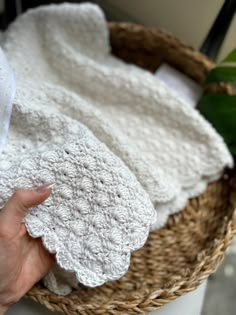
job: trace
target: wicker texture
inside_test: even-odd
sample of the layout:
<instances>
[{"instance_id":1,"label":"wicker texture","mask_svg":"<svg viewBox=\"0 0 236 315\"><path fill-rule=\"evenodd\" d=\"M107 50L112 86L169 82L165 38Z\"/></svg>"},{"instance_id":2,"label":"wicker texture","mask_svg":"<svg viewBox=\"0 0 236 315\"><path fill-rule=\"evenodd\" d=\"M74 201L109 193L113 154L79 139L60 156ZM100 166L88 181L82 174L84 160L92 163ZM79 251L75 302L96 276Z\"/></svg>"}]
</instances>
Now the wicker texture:
<instances>
[{"instance_id":1,"label":"wicker texture","mask_svg":"<svg viewBox=\"0 0 236 315\"><path fill-rule=\"evenodd\" d=\"M169 218L166 227L151 234L145 246L140 250L133 253L129 272L119 281L111 282L94 289L82 287L65 297L58 296L48 291L39 284L32 288L28 295L32 299L43 304L51 310L58 311L73 315L78 314L88 315L101 314L134 314L147 313L157 309L180 296L197 288L220 264L236 230L236 187L235 172L230 172L221 181L211 184L203 195L190 201L184 211ZM161 63L165 62L173 66L198 82L202 83L206 74L213 65L205 56L185 45L168 33L161 31L131 24L123 24L111 23L109 27L111 32L111 43L114 54L127 61L132 62L152 71L156 70ZM227 88L224 86L219 86L218 90Z\"/></svg>"}]
</instances>

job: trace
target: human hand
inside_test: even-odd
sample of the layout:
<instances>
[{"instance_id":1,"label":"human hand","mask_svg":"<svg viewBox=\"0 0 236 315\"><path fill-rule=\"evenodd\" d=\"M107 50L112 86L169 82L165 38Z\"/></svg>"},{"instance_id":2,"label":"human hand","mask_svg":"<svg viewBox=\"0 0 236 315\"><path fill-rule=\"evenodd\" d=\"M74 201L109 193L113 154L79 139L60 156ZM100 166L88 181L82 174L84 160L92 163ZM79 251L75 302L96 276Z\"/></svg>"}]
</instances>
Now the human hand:
<instances>
[{"instance_id":1,"label":"human hand","mask_svg":"<svg viewBox=\"0 0 236 315\"><path fill-rule=\"evenodd\" d=\"M35 190L19 190L13 194L0 213L0 315L3 315L9 307L11 305L15 303L28 292L31 287L43 277L45 276L53 264L54 260L53 256L44 248L40 239L33 239L27 232L25 226L22 221L27 212L28 208L36 206L40 204L49 197L51 190L49 185L44 185Z\"/></svg>"}]
</instances>

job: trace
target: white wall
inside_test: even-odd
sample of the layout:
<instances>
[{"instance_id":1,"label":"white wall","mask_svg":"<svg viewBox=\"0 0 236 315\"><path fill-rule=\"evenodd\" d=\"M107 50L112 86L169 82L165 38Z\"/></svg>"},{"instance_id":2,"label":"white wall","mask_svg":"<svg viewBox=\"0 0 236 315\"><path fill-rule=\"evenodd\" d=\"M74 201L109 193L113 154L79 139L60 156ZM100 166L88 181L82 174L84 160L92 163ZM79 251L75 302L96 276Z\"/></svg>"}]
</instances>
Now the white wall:
<instances>
[{"instance_id":1,"label":"white wall","mask_svg":"<svg viewBox=\"0 0 236 315\"><path fill-rule=\"evenodd\" d=\"M236 48L236 20L235 15L231 25L224 42L224 45L223 45L219 55L219 58L217 59L222 60L231 50L232 52L232 49Z\"/></svg>"},{"instance_id":2,"label":"white wall","mask_svg":"<svg viewBox=\"0 0 236 315\"><path fill-rule=\"evenodd\" d=\"M125 16L130 20L136 21L146 25L159 27L168 30L187 43L197 48L199 48L208 31L220 9L224 1L222 0L144 0L101 0L102 3L109 8L110 7L113 15L117 14L120 17ZM228 53L236 44L236 18L232 24L219 57L222 58L222 56Z\"/></svg>"}]
</instances>

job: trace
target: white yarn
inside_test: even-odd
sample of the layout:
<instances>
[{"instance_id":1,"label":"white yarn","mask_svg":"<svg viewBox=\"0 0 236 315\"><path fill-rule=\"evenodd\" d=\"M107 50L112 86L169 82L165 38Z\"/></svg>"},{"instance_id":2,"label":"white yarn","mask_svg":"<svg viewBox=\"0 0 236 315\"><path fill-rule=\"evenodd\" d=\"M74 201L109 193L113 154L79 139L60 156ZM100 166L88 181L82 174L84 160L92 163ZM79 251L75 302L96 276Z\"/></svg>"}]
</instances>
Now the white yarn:
<instances>
[{"instance_id":1,"label":"white yarn","mask_svg":"<svg viewBox=\"0 0 236 315\"><path fill-rule=\"evenodd\" d=\"M8 133L9 126L12 109L12 105L15 94L16 87L15 86L15 80L14 75L9 65L3 52L0 47L0 115L1 119L0 130L0 154L5 146ZM0 39L1 41L1 36Z\"/></svg>"},{"instance_id":2,"label":"white yarn","mask_svg":"<svg viewBox=\"0 0 236 315\"><path fill-rule=\"evenodd\" d=\"M142 188L134 176L119 158L115 157L105 145L100 142L84 127L66 118L57 127L55 117L48 117L57 132L67 136L65 143L60 145L60 148L53 148L42 153L25 156L17 162L7 171L0 174L0 206L2 207L13 191L20 188L30 188L45 183L55 182L54 192L50 198L41 205L31 210L24 220L31 237L41 237L46 248L52 253L56 253L56 259L59 265L68 271L74 271L79 281L88 286L94 286L101 285L106 281L120 278L129 268L130 252L142 247L148 236L151 222L156 219L156 213L147 194ZM43 118L39 114L37 118Z\"/></svg>"},{"instance_id":3,"label":"white yarn","mask_svg":"<svg viewBox=\"0 0 236 315\"><path fill-rule=\"evenodd\" d=\"M169 215L182 209L189 198L197 195L203 191L208 183L220 177L225 167L233 164L232 158L222 139L211 126L196 110L177 100L170 90L151 74L141 69L118 60L110 54L109 35L103 14L97 6L89 4L65 4L58 6L52 5L32 10L17 19L5 33L3 46L11 65L15 71L18 85L8 145L5 152L0 158L0 195L3 204L16 188L27 188L46 182L57 181L51 198L42 205L30 211L26 218L27 229L33 237L41 236L46 247L52 252L57 252L57 263L69 273L56 266L45 279L45 284L53 291L59 294L67 294L71 288L77 286L77 279L84 284L94 286L122 276L128 268L130 252L142 246L146 239L150 228L158 228L164 225ZM92 167L88 175L84 162ZM82 195L88 203L80 205ZM91 216L82 212L91 209ZM81 194L81 186L86 192ZM99 182L102 177L105 183ZM121 198L117 197L118 190Z\"/></svg>"}]
</instances>

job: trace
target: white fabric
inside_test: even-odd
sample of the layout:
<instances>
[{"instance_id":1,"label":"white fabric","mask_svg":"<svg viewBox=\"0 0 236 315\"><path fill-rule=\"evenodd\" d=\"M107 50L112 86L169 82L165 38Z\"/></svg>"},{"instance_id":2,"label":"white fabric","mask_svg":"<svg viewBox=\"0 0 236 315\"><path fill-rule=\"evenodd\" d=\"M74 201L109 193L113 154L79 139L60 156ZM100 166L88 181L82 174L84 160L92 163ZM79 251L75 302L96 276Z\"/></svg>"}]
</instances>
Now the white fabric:
<instances>
[{"instance_id":1,"label":"white fabric","mask_svg":"<svg viewBox=\"0 0 236 315\"><path fill-rule=\"evenodd\" d=\"M16 87L15 86L15 80L14 75L9 65L3 52L0 47L0 115L1 119L0 130L0 153L1 153L5 146L8 133L10 120L12 109L12 105L15 94Z\"/></svg>"},{"instance_id":2,"label":"white fabric","mask_svg":"<svg viewBox=\"0 0 236 315\"><path fill-rule=\"evenodd\" d=\"M3 48L16 74L17 90L8 145L0 158L0 208L16 188L28 188L47 182L56 182L52 196L42 205L30 211L25 220L29 233L34 237L41 236L46 247L57 254L57 265L44 280L47 287L58 294L66 294L80 282L86 285L95 286L122 276L128 270L130 253L144 244L150 229L162 227L170 214L177 212L185 206L188 199L201 193L208 183L220 177L225 167L233 164L232 158L222 139L197 111L175 97L169 88L148 72L118 60L110 54L109 35L103 14L97 6L89 4L64 4L59 6L52 5L32 10L16 20L5 33Z\"/></svg>"},{"instance_id":3,"label":"white fabric","mask_svg":"<svg viewBox=\"0 0 236 315\"><path fill-rule=\"evenodd\" d=\"M171 88L172 92L182 101L186 102L189 106L196 107L199 100L203 92L203 88L197 83L187 76L167 64L163 63L158 69L155 74L157 78L161 81L166 85Z\"/></svg>"}]
</instances>

